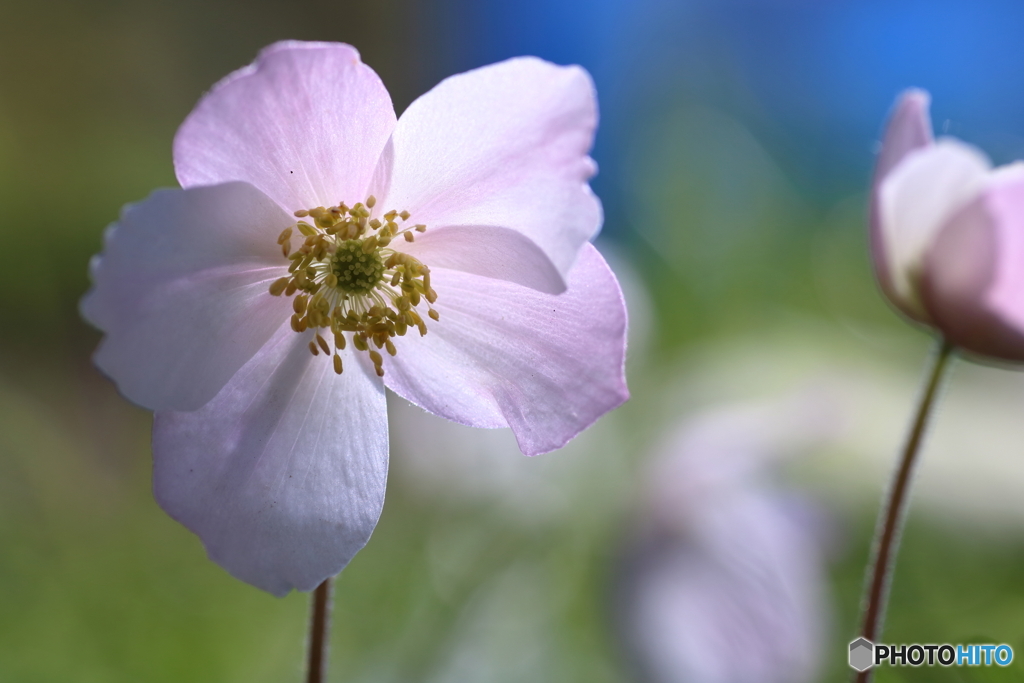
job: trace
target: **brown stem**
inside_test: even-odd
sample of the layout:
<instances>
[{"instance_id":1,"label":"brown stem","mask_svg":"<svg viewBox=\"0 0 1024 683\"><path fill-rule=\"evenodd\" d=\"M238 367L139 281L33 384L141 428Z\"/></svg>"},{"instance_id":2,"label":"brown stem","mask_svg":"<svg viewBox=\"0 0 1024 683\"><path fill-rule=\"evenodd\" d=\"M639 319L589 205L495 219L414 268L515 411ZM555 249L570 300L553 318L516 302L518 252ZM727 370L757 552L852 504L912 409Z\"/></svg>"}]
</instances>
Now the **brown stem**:
<instances>
[{"instance_id":1,"label":"brown stem","mask_svg":"<svg viewBox=\"0 0 1024 683\"><path fill-rule=\"evenodd\" d=\"M331 585L332 579L328 578L315 589L312 599L312 608L309 649L307 683L321 683L325 680L327 644L329 628L329 617L331 597Z\"/></svg>"},{"instance_id":2,"label":"brown stem","mask_svg":"<svg viewBox=\"0 0 1024 683\"><path fill-rule=\"evenodd\" d=\"M888 499L881 512L875 533L873 561L870 565L871 577L863 604L862 636L872 642L880 635L901 531L905 519L908 502L907 493L917 456L943 374L954 347L942 339L908 439L888 493ZM856 683L871 683L874 669L869 668L856 676Z\"/></svg>"}]
</instances>

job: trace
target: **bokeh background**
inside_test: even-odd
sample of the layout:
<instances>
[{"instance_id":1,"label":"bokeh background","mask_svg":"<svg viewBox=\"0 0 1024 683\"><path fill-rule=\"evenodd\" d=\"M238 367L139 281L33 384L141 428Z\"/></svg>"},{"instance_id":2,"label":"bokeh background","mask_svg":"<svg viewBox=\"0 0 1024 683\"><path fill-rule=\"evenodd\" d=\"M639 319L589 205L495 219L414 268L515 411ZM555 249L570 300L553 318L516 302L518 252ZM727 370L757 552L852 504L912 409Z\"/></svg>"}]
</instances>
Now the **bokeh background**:
<instances>
[{"instance_id":1,"label":"bokeh background","mask_svg":"<svg viewBox=\"0 0 1024 683\"><path fill-rule=\"evenodd\" d=\"M562 451L526 460L506 433L456 429L393 400L392 468L384 513L371 541L339 578L336 594L330 680L358 682L541 682L696 681L692 674L654 673L634 633L635 556L652 514L650 471L695 416L736 406L794 404L825 413L793 424L815 436L758 465L771 486L797 496L817 578L809 664L777 677L751 675L753 681L843 680L875 508L905 428L932 339L898 319L876 292L866 252L865 192L881 127L896 94L911 85L932 91L936 129L976 143L1001 164L1024 154L1024 5L1011 0L208 0L0 0L0 682L296 681L301 678L307 595L275 599L230 577L206 558L199 540L160 512L150 494L149 414L126 403L89 362L99 337L75 312L104 226L156 187L175 186L169 146L177 126L206 89L277 39L350 41L388 85L398 111L445 76L523 53L587 67L597 84L603 118L594 153L602 171L593 184L608 214L599 244L626 286L632 320L629 375L633 399ZM885 640L891 642L1005 642L1024 649L1024 376L959 362L927 445L896 578ZM1020 661L1005 670L885 670L878 681L1024 680ZM701 477L684 468L681 496ZM691 521L701 516L684 504L675 514ZM710 599L695 624L720 607Z\"/></svg>"}]
</instances>

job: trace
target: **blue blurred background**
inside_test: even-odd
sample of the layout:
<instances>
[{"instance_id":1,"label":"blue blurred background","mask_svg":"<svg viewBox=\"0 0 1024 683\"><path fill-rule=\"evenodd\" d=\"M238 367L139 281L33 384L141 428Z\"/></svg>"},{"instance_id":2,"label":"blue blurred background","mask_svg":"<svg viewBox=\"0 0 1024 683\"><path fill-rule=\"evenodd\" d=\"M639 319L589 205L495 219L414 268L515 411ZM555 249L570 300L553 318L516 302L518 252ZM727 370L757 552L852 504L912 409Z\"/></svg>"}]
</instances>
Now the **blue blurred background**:
<instances>
[{"instance_id":1,"label":"blue blurred background","mask_svg":"<svg viewBox=\"0 0 1024 683\"><path fill-rule=\"evenodd\" d=\"M77 301L87 288L86 263L121 206L174 183L169 146L177 126L206 89L273 41L286 38L350 42L383 78L399 111L445 76L523 53L585 66L596 80L603 118L593 154L602 170L593 184L608 214L599 244L627 286L633 324L629 369L633 400L562 452L527 461L508 447L507 435L476 436L427 421L394 401L392 472L382 523L338 582L331 681L655 681L623 633L620 570L646 513L644 476L665 436L698 410L821 389L836 406L836 428L814 452L774 466L773 476L810 498L826 583L819 663L791 680L842 680L877 500L911 408L929 338L898 319L876 292L866 253L865 195L881 126L898 92L913 85L932 91L935 129L980 146L999 164L1024 157L1024 6L1009 0L437 0L180 0L0 1L0 583L0 681L299 681L307 596L274 599L232 579L205 558L200 542L160 512L149 493L149 414L125 403L89 363L99 336L77 317ZM892 642L1009 642L1024 657L1024 386L1017 374L963 364L958 369L926 454L895 585L886 638ZM877 680L959 681L1024 680L1017 662L1001 671L889 670Z\"/></svg>"}]
</instances>

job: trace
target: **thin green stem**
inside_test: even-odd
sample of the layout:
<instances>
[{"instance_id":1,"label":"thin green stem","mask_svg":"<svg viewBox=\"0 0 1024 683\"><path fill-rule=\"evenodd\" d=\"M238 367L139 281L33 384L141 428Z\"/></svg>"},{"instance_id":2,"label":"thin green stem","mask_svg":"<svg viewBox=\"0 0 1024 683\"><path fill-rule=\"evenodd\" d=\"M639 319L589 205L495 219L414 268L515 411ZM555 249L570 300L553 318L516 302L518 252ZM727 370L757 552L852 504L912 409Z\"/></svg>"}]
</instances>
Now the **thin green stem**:
<instances>
[{"instance_id":1,"label":"thin green stem","mask_svg":"<svg viewBox=\"0 0 1024 683\"><path fill-rule=\"evenodd\" d=\"M945 340L941 340L907 441L888 493L888 498L880 513L873 544L873 560L870 564L870 581L862 604L863 616L861 636L873 642L880 635L898 548L900 533L904 523L909 499L907 495L917 457L942 378L952 354L953 346ZM873 669L869 669L856 675L856 683L870 683L873 678Z\"/></svg>"},{"instance_id":2,"label":"thin green stem","mask_svg":"<svg viewBox=\"0 0 1024 683\"><path fill-rule=\"evenodd\" d=\"M307 683L323 683L325 679L327 656L327 645L329 630L329 616L331 603L332 579L328 578L316 588L312 597L310 635L308 663Z\"/></svg>"}]
</instances>

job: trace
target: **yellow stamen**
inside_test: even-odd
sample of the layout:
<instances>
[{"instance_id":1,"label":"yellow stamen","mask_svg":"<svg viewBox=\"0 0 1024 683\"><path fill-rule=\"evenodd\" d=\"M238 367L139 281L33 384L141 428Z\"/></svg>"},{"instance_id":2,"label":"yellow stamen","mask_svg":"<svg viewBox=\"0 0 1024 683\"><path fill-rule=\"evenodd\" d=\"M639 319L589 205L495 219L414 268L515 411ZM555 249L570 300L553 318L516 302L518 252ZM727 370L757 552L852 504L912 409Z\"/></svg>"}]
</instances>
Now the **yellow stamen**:
<instances>
[{"instance_id":1,"label":"yellow stamen","mask_svg":"<svg viewBox=\"0 0 1024 683\"><path fill-rule=\"evenodd\" d=\"M285 290L289 284L289 278L283 277L276 280L270 285L269 292L275 296L280 296Z\"/></svg>"},{"instance_id":2,"label":"yellow stamen","mask_svg":"<svg viewBox=\"0 0 1024 683\"><path fill-rule=\"evenodd\" d=\"M374 365L375 369L377 375L382 377L384 374L383 365L382 367L383 360L379 352L372 350L368 352L370 357Z\"/></svg>"},{"instance_id":3,"label":"yellow stamen","mask_svg":"<svg viewBox=\"0 0 1024 683\"><path fill-rule=\"evenodd\" d=\"M328 343L320 334L316 334L316 341L319 346L325 354L330 355L330 349Z\"/></svg>"},{"instance_id":4,"label":"yellow stamen","mask_svg":"<svg viewBox=\"0 0 1024 683\"><path fill-rule=\"evenodd\" d=\"M384 375L382 349L394 357L398 352L393 339L405 335L410 327L416 327L421 336L427 333L426 324L416 309L424 298L432 304L438 296L431 287L429 268L413 256L390 247L392 239L401 234L406 242L414 242L414 232L424 232L427 226L420 224L400 230L397 221L409 220L410 212L392 210L372 218L372 211L378 202L372 196L350 208L343 202L331 207L315 207L294 212L296 218L309 218L309 222L300 220L282 230L278 237L284 256L289 260L287 277L280 278L270 285L270 294L295 296L290 324L296 333L311 329L317 332L309 347L311 354L332 356L335 373L342 374L342 361L337 352L346 348L346 332L351 333L354 349L368 354L378 375ZM299 248L292 252L291 240L296 231L301 235ZM428 306L427 316L434 320L440 319L437 311ZM333 354L328 339L333 337Z\"/></svg>"}]
</instances>

